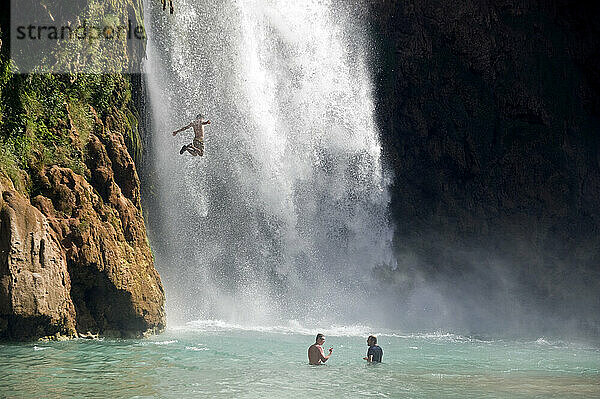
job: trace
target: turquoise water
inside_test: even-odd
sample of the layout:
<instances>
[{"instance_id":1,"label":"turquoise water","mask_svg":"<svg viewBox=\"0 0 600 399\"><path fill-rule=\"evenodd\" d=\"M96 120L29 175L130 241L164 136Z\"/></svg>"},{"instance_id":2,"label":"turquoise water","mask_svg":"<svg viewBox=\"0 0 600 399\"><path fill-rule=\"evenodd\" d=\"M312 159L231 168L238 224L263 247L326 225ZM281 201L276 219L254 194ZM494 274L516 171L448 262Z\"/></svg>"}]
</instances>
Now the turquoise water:
<instances>
[{"instance_id":1,"label":"turquoise water","mask_svg":"<svg viewBox=\"0 0 600 399\"><path fill-rule=\"evenodd\" d=\"M415 334L379 333L379 341L384 351L384 363L368 366L362 359L367 349L365 339L369 329L362 326L325 328L326 346L334 346L334 354L325 366L308 366L306 348L314 341L313 332L294 325L276 328L245 328L220 322L202 321L171 329L163 334L143 340L76 340L64 342L40 342L24 344L1 344L0 349L0 396L36 398L83 397L179 398L187 397L236 398L294 397L299 398L319 396L329 398L369 397L410 398L600 398L600 350L592 345L577 344L541 338L530 341L476 339L447 333Z\"/></svg>"}]
</instances>

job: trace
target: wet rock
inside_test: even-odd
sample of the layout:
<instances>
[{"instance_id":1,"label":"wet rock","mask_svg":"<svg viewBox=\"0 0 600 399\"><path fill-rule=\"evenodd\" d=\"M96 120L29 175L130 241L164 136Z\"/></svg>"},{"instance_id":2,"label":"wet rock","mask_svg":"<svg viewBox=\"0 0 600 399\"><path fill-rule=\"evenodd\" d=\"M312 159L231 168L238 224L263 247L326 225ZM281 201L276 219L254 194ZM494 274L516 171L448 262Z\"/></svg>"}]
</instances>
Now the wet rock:
<instances>
[{"instance_id":1,"label":"wet rock","mask_svg":"<svg viewBox=\"0 0 600 399\"><path fill-rule=\"evenodd\" d=\"M502 309L503 302L490 293L520 298L522 306L555 315L558 308L565 318L593 319L600 326L600 304L597 293L600 288L600 165L600 76L598 69L599 5L559 0L545 1L448 2L415 0L405 1L384 0L370 3L372 33L378 45L376 105L386 163L394 172L390 207L396 222L395 249L399 254L414 254L419 272L456 298L456 291L469 293L464 301L469 313L469 301L497 310L490 313L505 315L508 324L513 309ZM513 283L509 294L491 271L493 260L501 264ZM473 280L486 289L473 289Z\"/></svg>"},{"instance_id":2,"label":"wet rock","mask_svg":"<svg viewBox=\"0 0 600 399\"><path fill-rule=\"evenodd\" d=\"M24 197L13 189L11 184L4 179L0 185L2 196L0 206L0 337L11 339L26 339L57 334L71 336L75 335L75 309L70 294L71 286L65 255L62 250L57 234L51 229L45 216Z\"/></svg>"},{"instance_id":3,"label":"wet rock","mask_svg":"<svg viewBox=\"0 0 600 399\"><path fill-rule=\"evenodd\" d=\"M0 339L32 339L42 337L53 339L76 336L76 331L116 337L138 337L161 331L165 327L164 293L160 278L154 266L139 203L139 180L133 163L118 133L105 133L102 141L92 133L88 142L90 182L70 169L52 166L33 173L40 192L30 200L15 190L8 179L1 178L0 225ZM115 179L113 168L120 170L121 183L126 182L129 197L124 194Z\"/></svg>"},{"instance_id":4,"label":"wet rock","mask_svg":"<svg viewBox=\"0 0 600 399\"><path fill-rule=\"evenodd\" d=\"M106 171L105 178L93 181L95 186L90 185L83 177L66 168L52 167L43 172L50 185L43 193L53 202L55 209L69 209L71 213L65 213L61 218L50 218L64 248L68 269L72 282L71 294L77 315L77 330L103 335L117 331L120 335L139 336L148 330L159 331L165 326L164 294L159 275L154 268L152 256L146 237L144 224L140 209L124 196L115 182L109 164L94 161L92 176L100 169ZM67 200L73 205L65 207L61 202L66 198L61 194L68 188L71 195ZM90 141L99 152L104 148L93 136ZM98 193L106 193L106 202Z\"/></svg>"},{"instance_id":5,"label":"wet rock","mask_svg":"<svg viewBox=\"0 0 600 399\"><path fill-rule=\"evenodd\" d=\"M92 340L97 339L99 338L98 334L93 334L89 331L85 332L87 333L80 333L78 337L82 339L87 339Z\"/></svg>"},{"instance_id":6,"label":"wet rock","mask_svg":"<svg viewBox=\"0 0 600 399\"><path fill-rule=\"evenodd\" d=\"M83 76L78 74L55 76L7 74L1 83L3 135L14 140L15 145L5 145L0 171L0 339L29 339L43 337L58 339L75 336L76 332L120 336L138 336L163 330L165 324L163 287L154 266L142 216L139 179L130 152L141 157L141 143L130 83L136 76L115 73L108 75ZM78 1L76 7L66 7L62 4L30 4L31 11L54 16L65 22L110 14L143 26L143 8L141 0L128 0L109 3ZM129 44L129 53L116 51L105 59L107 67L125 60L135 71L145 54L145 39ZM8 53L2 52L0 63L8 68ZM2 31L8 30L8 19L2 20ZM82 64L78 60L67 70L74 70ZM60 48L51 52L63 60ZM137 98L141 97L139 84Z\"/></svg>"}]
</instances>

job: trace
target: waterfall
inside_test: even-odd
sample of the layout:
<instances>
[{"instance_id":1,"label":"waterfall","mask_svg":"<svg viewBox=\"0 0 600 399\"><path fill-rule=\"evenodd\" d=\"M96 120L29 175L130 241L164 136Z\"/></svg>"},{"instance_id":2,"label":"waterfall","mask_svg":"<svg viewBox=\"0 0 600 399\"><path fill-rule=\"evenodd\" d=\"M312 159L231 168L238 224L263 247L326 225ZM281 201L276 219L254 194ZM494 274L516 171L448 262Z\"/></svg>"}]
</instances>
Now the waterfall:
<instances>
[{"instance_id":1,"label":"waterfall","mask_svg":"<svg viewBox=\"0 0 600 399\"><path fill-rule=\"evenodd\" d=\"M152 147L149 151L155 172L156 216L150 224L157 265L166 287L168 319L180 321L207 318L240 322L269 323L286 319L341 322L369 312L369 303L381 293L373 275L373 267L391 262L392 229L387 216L388 201L387 184L375 120L371 78L366 62L370 44L358 17L360 7L323 0L177 0L173 16L161 11L159 2L146 2L146 25L149 37L145 79L151 99ZM205 129L205 157L179 156L179 148L193 139L191 129L173 138L170 132L191 122L196 113L202 113L213 123Z\"/></svg>"}]
</instances>

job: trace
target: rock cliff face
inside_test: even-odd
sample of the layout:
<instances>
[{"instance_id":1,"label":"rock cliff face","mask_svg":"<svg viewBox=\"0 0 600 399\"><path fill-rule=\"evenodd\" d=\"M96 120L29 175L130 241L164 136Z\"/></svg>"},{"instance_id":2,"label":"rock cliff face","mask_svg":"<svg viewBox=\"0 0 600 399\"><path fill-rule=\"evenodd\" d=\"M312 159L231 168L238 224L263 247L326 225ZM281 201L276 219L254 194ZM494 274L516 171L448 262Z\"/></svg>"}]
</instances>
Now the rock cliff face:
<instances>
[{"instance_id":1,"label":"rock cliff face","mask_svg":"<svg viewBox=\"0 0 600 399\"><path fill-rule=\"evenodd\" d=\"M132 102L131 76L119 73L55 75L49 74L21 75L11 74L9 54L6 46L0 46L0 339L22 340L43 337L72 337L89 333L118 337L132 337L162 330L165 326L164 293L160 278L155 269L142 214L139 179L134 161L130 155L141 153L135 108ZM107 3L81 0L74 9L64 11L60 3L30 2L32 7L43 7L47 14L76 19L79 12L94 18L120 13L141 23L141 2L134 0ZM11 13L2 6L2 43L8 43L6 15ZM140 62L142 48L136 48L129 62Z\"/></svg>"},{"instance_id":2,"label":"rock cliff face","mask_svg":"<svg viewBox=\"0 0 600 399\"><path fill-rule=\"evenodd\" d=\"M0 205L0 336L12 338L31 338L58 334L75 335L75 310L71 297L71 280L67 268L67 262L56 232L51 229L47 219L39 210L31 205L29 200L14 190L10 181L4 180L0 186L2 195Z\"/></svg>"},{"instance_id":3,"label":"rock cliff face","mask_svg":"<svg viewBox=\"0 0 600 399\"><path fill-rule=\"evenodd\" d=\"M0 336L13 339L31 338L59 334L70 336L88 332L120 337L136 336L148 331L160 331L165 326L164 295L159 275L154 268L152 256L147 240L139 203L139 183L134 164L125 147L122 136L111 132L98 119L102 140L92 134L87 144L88 162L92 177L91 183L70 169L53 166L45 168L32 177L39 183L41 193L29 200L14 190L9 182L2 186L0 253L1 290L0 295Z\"/></svg>"},{"instance_id":4,"label":"rock cliff face","mask_svg":"<svg viewBox=\"0 0 600 399\"><path fill-rule=\"evenodd\" d=\"M483 320L504 319L508 325L533 326L532 313L574 323L575 328L600 329L600 196L600 97L598 5L572 1L391 1L371 2L372 31L378 47L377 72L377 108L386 158L394 173L392 209L397 224L396 247L402 265L395 271L405 290L414 286L413 282L423 278L445 294L449 303L459 304L450 312L458 319L462 311L473 329L481 328ZM481 318L468 317L484 307L490 312Z\"/></svg>"}]
</instances>

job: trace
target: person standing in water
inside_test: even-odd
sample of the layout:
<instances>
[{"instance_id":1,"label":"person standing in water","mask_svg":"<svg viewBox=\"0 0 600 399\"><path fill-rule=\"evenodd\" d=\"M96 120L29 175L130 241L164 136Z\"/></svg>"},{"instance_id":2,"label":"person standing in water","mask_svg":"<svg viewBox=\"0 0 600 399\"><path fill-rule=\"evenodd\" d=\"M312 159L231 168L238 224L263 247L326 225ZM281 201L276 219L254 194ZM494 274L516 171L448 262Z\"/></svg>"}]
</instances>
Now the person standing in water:
<instances>
[{"instance_id":1,"label":"person standing in water","mask_svg":"<svg viewBox=\"0 0 600 399\"><path fill-rule=\"evenodd\" d=\"M367 356L362 359L370 363L381 363L383 355L383 351L381 347L377 345L377 339L375 335L370 335L367 339L367 344L369 348L367 352Z\"/></svg>"},{"instance_id":2,"label":"person standing in water","mask_svg":"<svg viewBox=\"0 0 600 399\"><path fill-rule=\"evenodd\" d=\"M196 119L189 124L173 132L172 135L175 136L180 132L188 129L189 128L193 128L195 135L192 143L183 146L180 151L180 155L183 155L186 151L195 156L203 156L204 152L204 125L208 125L211 124L210 120L205 120L202 114L197 114Z\"/></svg>"},{"instance_id":3,"label":"person standing in water","mask_svg":"<svg viewBox=\"0 0 600 399\"><path fill-rule=\"evenodd\" d=\"M322 346L325 341L325 337L322 333L317 334L315 343L308 348L308 354L309 364L314 365L319 365L324 363L330 358L332 354L333 348L329 348L329 354L325 357Z\"/></svg>"}]
</instances>

